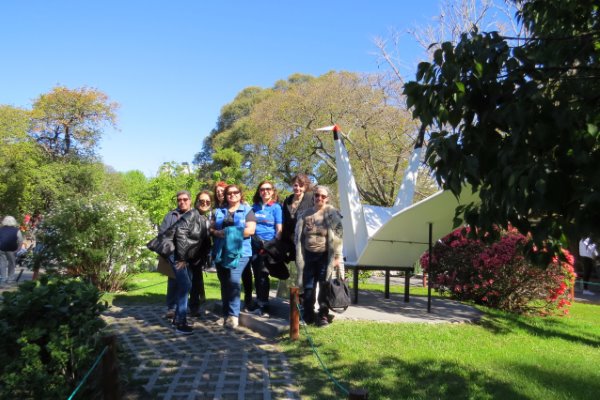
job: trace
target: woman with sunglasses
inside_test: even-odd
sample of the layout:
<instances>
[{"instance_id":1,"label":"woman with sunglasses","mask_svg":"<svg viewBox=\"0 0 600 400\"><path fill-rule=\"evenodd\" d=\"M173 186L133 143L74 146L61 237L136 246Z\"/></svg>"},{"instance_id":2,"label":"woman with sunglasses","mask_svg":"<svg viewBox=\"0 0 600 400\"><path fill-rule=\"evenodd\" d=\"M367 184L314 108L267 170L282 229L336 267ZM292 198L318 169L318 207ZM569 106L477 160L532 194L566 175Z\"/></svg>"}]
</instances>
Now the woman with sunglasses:
<instances>
[{"instance_id":1,"label":"woman with sunglasses","mask_svg":"<svg viewBox=\"0 0 600 400\"><path fill-rule=\"evenodd\" d=\"M329 311L325 299L324 285L327 280L331 279L335 270L340 278L344 277L342 248L343 232L341 215L334 207L328 204L330 193L327 187L319 185L314 188L314 206L298 217L295 236L296 252L296 263L298 270L298 286L303 288L303 301L304 313L303 318L306 323L316 323L318 327L324 327L330 324ZM318 301L318 315L315 320L315 300ZM316 299L315 291L318 282L319 288L319 298Z\"/></svg>"},{"instance_id":2,"label":"woman with sunglasses","mask_svg":"<svg viewBox=\"0 0 600 400\"><path fill-rule=\"evenodd\" d=\"M250 237L255 233L256 219L250 206L242 202L242 190L236 185L229 185L225 188L226 206L215 210L211 224L211 232L214 238L213 255L221 288L221 294L224 319L223 323L225 327L233 329L237 328L239 324L240 300L241 285L240 280L243 272L248 266L252 253Z\"/></svg>"},{"instance_id":3,"label":"woman with sunglasses","mask_svg":"<svg viewBox=\"0 0 600 400\"><path fill-rule=\"evenodd\" d=\"M282 230L282 209L278 201L278 196L277 191L272 182L265 180L258 185L253 198L253 204L252 208L256 218L256 228L252 259L251 263L254 276L257 300L256 305L252 311L255 315L269 317L269 295L270 285L269 272L265 264L265 255L261 243L275 239L280 241Z\"/></svg>"},{"instance_id":4,"label":"woman with sunglasses","mask_svg":"<svg viewBox=\"0 0 600 400\"><path fill-rule=\"evenodd\" d=\"M252 299L253 289L253 283L252 268L246 268L242 274L242 281L244 296L244 311L250 311L255 309ZM214 191L215 205L215 209L226 207L227 201L225 194L225 188L229 185L223 181L219 181L215 184ZM243 198L242 201L244 203Z\"/></svg>"},{"instance_id":5,"label":"woman with sunglasses","mask_svg":"<svg viewBox=\"0 0 600 400\"><path fill-rule=\"evenodd\" d=\"M200 308L206 301L205 291L203 277L204 270L209 268L211 261L210 252L212 245L209 235L202 243L197 258L190 262L190 267L192 274L190 295L188 305L191 316L200 317ZM198 221L204 225L204 230L209 231L212 212L212 207L211 193L207 190L203 190L197 194L194 203L195 207L198 212L200 217Z\"/></svg>"}]
</instances>

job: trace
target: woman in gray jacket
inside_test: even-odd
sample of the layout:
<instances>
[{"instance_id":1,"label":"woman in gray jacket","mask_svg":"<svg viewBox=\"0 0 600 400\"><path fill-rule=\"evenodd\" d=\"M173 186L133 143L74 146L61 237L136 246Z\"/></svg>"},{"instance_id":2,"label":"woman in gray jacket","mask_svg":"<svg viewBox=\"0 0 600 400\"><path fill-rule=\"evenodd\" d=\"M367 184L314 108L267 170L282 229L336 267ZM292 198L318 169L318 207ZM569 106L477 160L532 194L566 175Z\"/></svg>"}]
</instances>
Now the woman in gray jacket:
<instances>
[{"instance_id":1,"label":"woman in gray jacket","mask_svg":"<svg viewBox=\"0 0 600 400\"><path fill-rule=\"evenodd\" d=\"M328 316L329 312L324 296L324 285L326 281L331 279L335 270L340 278L344 277L342 246L343 232L341 215L333 206L329 205L330 192L327 187L319 185L314 188L314 206L298 216L298 220L295 231L296 263L298 270L298 287L303 287L304 322L309 323L315 323L320 327L326 327L330 322ZM315 313L314 308L317 299L319 305L318 316L315 321ZM316 299L315 293L317 282L319 286L319 298Z\"/></svg>"}]
</instances>

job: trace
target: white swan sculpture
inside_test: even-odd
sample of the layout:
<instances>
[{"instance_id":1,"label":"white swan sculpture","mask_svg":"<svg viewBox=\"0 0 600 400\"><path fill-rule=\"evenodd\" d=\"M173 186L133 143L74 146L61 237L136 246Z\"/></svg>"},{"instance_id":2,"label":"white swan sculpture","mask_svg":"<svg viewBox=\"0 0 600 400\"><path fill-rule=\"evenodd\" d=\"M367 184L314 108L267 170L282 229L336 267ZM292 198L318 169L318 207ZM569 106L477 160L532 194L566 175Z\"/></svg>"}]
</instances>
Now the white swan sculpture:
<instances>
[{"instance_id":1,"label":"white swan sculpture","mask_svg":"<svg viewBox=\"0 0 600 400\"><path fill-rule=\"evenodd\" d=\"M332 131L334 136L340 207L343 218L344 235L343 239L345 266L376 266L387 267L412 266L427 249L430 243L429 230L433 231L430 239L434 242L452 231L455 210L458 205L478 201L478 196L468 189L462 190L462 195L459 200L449 191L441 191L414 204L412 202L422 151L421 147L414 149L393 207L383 207L362 205L346 149L339 135L339 127L334 125L318 129L320 131Z\"/></svg>"}]
</instances>

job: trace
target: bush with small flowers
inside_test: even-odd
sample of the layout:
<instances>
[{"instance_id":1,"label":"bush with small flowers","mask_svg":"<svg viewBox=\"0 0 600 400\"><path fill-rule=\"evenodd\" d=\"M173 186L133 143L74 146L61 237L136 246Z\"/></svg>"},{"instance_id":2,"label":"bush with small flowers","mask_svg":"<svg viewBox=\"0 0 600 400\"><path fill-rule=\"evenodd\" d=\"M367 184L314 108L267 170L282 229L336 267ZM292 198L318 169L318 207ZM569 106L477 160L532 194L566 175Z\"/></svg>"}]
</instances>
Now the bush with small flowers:
<instances>
[{"instance_id":1,"label":"bush with small flowers","mask_svg":"<svg viewBox=\"0 0 600 400\"><path fill-rule=\"evenodd\" d=\"M45 217L39 232L39 239L43 245L40 252L35 257L35 264L48 269L56 268L72 276L79 276L103 291L115 291L120 289L130 274L139 270L141 265L149 265L156 257L146 249L145 245L155 234L148 217L133 206L117 199L98 196L92 196L87 198L69 199L59 204Z\"/></svg>"},{"instance_id":2,"label":"bush with small flowers","mask_svg":"<svg viewBox=\"0 0 600 400\"><path fill-rule=\"evenodd\" d=\"M573 266L574 260L572 255L564 249L563 260L554 259L548 266L538 266L531 263L524 254L524 247L529 239L515 230L502 231L499 240L490 244L468 237L469 228L459 228L437 242L433 249L432 266L430 272L430 258L427 252L420 259L423 270L429 273L433 287L442 292L449 292L454 299L471 301L494 308L520 313L547 315L559 313L567 314L572 300L570 289L574 283L575 276Z\"/></svg>"}]
</instances>

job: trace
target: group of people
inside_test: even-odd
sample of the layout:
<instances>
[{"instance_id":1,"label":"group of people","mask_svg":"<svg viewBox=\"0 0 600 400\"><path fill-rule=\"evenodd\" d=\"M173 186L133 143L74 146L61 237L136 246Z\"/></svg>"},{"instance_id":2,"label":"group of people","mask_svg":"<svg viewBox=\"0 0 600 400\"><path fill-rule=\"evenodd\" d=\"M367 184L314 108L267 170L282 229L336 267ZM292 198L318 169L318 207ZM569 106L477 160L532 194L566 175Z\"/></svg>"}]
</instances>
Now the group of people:
<instances>
[{"instance_id":1,"label":"group of people","mask_svg":"<svg viewBox=\"0 0 600 400\"><path fill-rule=\"evenodd\" d=\"M175 250L168 258L172 273L167 286L167 317L171 318L176 333L185 335L193 333L187 318L188 313L197 315L205 299L202 272L214 264L220 284L224 327L232 329L239 327L239 315L242 308L241 296L242 288L244 292L243 310L265 317L269 317L270 266L271 256L265 249L276 247L283 262L294 260L297 268L297 284L302 290L301 302L304 309L303 317L306 323L314 323L320 327L326 326L332 321L323 295L316 296L317 285L323 285L334 273L343 278L342 233L341 215L329 202L331 193L328 188L320 185L313 188L308 177L302 173L292 180L293 193L281 203L274 183L265 179L256 188L251 205L244 201L242 187L218 181L212 193L205 190L197 194L192 206L190 193L184 190L177 193L177 207L166 215L159 229L159 236L172 238ZM253 287L257 295L253 299ZM315 313L315 301L319 309Z\"/></svg>"}]
</instances>

